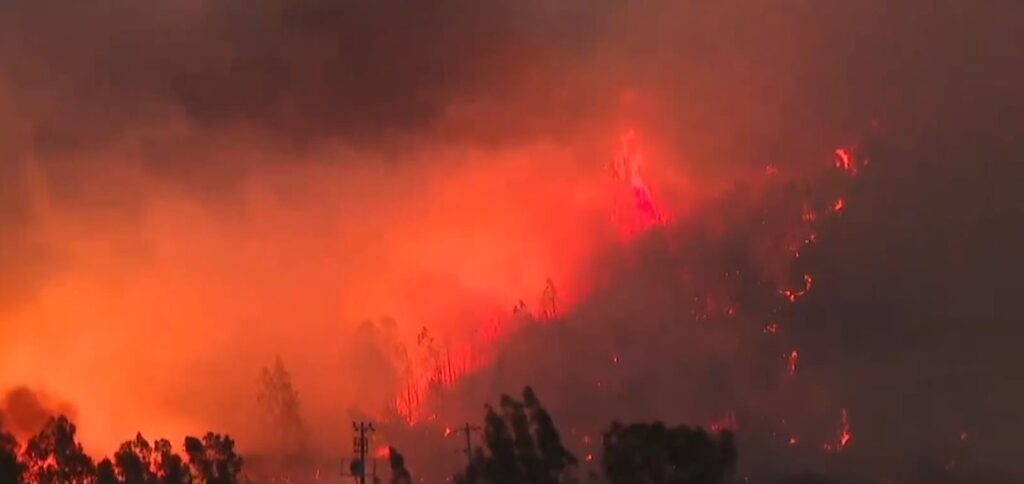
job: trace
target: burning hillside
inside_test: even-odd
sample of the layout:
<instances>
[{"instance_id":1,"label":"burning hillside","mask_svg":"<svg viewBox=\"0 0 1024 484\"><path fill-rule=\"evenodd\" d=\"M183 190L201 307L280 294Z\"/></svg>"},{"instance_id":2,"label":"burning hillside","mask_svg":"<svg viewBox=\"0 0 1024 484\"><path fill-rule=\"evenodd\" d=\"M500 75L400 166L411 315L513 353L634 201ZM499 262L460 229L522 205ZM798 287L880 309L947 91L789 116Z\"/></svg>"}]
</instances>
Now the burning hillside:
<instances>
[{"instance_id":1,"label":"burning hillside","mask_svg":"<svg viewBox=\"0 0 1024 484\"><path fill-rule=\"evenodd\" d=\"M1022 9L1018 2L765 2L453 1L449 2L190 0L153 7L117 0L106 5L14 0L0 3L0 375L4 423L23 444L55 413L73 418L85 451L99 457L133 435L196 436L212 428L236 437L243 454L324 466L349 450L350 420L373 420L380 428L374 450L394 444L418 475L449 475L460 463L444 434L481 418L481 404L532 384L583 466L598 466L597 440L613 419L693 424L736 431L740 469L753 477L806 469L852 477L904 479L934 470L942 477L1014 472L1021 334L1014 306L1022 268L1019 140L1022 127Z\"/></svg>"}]
</instances>

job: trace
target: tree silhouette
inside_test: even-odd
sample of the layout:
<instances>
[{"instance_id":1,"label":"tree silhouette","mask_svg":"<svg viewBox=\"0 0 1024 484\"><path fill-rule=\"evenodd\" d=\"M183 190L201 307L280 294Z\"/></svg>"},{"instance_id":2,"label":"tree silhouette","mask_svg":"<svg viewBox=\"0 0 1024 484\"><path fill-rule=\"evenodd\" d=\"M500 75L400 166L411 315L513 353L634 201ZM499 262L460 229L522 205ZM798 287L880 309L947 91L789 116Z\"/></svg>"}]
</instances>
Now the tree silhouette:
<instances>
[{"instance_id":1,"label":"tree silhouette","mask_svg":"<svg viewBox=\"0 0 1024 484\"><path fill-rule=\"evenodd\" d=\"M165 439L160 439L153 443L153 460L151 465L155 470L158 480L162 484L181 484L190 482L190 477L189 472L181 456L174 453L171 443Z\"/></svg>"},{"instance_id":2,"label":"tree silhouette","mask_svg":"<svg viewBox=\"0 0 1024 484\"><path fill-rule=\"evenodd\" d=\"M194 437L185 437L185 448L194 482L198 484L238 484L242 466L242 458L235 453L235 441L228 436L212 433L206 433L202 440Z\"/></svg>"},{"instance_id":3,"label":"tree silhouette","mask_svg":"<svg viewBox=\"0 0 1024 484\"><path fill-rule=\"evenodd\" d=\"M97 466L96 484L119 484L122 482L118 480L113 462L109 459L102 459Z\"/></svg>"},{"instance_id":4,"label":"tree silhouette","mask_svg":"<svg viewBox=\"0 0 1024 484\"><path fill-rule=\"evenodd\" d=\"M723 430L716 439L700 427L681 426L669 428L660 422L624 425L615 421L610 430L604 434L603 451L603 467L608 478L614 484L720 484L727 481L735 469L737 458L736 446L733 434Z\"/></svg>"},{"instance_id":5,"label":"tree silhouette","mask_svg":"<svg viewBox=\"0 0 1024 484\"><path fill-rule=\"evenodd\" d=\"M92 484L96 469L91 458L85 454L80 444L75 441L76 426L63 416L50 418L40 433L28 441L25 452L28 469L29 480L39 484Z\"/></svg>"},{"instance_id":6,"label":"tree silhouette","mask_svg":"<svg viewBox=\"0 0 1024 484\"><path fill-rule=\"evenodd\" d=\"M147 440L139 432L134 439L121 444L118 450L114 455L114 464L124 484L151 484L157 482L157 477L151 466L153 453L153 449Z\"/></svg>"},{"instance_id":7,"label":"tree silhouette","mask_svg":"<svg viewBox=\"0 0 1024 484\"><path fill-rule=\"evenodd\" d=\"M484 448L478 448L464 474L457 476L456 481L462 483L497 484L553 484L571 481L573 469L578 465L578 461L563 445L551 418L531 388L524 389L522 403L504 394L501 399L500 414L490 405L485 406Z\"/></svg>"},{"instance_id":8,"label":"tree silhouette","mask_svg":"<svg viewBox=\"0 0 1024 484\"><path fill-rule=\"evenodd\" d=\"M278 356L272 366L263 369L261 373L260 389L257 395L257 400L262 406L269 419L279 433L278 437L282 439L288 448L301 448L302 432L303 426L300 414L299 396L293 384L291 376L285 367L282 359Z\"/></svg>"},{"instance_id":9,"label":"tree silhouette","mask_svg":"<svg viewBox=\"0 0 1024 484\"><path fill-rule=\"evenodd\" d=\"M412 484L412 480L410 472L406 469L404 456L398 452L398 450L393 447L389 447L389 460L391 471L391 480L392 484Z\"/></svg>"},{"instance_id":10,"label":"tree silhouette","mask_svg":"<svg viewBox=\"0 0 1024 484\"><path fill-rule=\"evenodd\" d=\"M181 484L188 481L189 473L181 457L174 453L171 443L165 439L156 440L152 445L140 434L135 439L123 443L115 454L113 463L120 478L119 482L125 484Z\"/></svg>"},{"instance_id":11,"label":"tree silhouette","mask_svg":"<svg viewBox=\"0 0 1024 484\"><path fill-rule=\"evenodd\" d=\"M0 482L7 483L17 484L21 483L24 471L24 465L19 461L18 454L18 444L15 438L10 434L4 431L2 425L0 425ZM0 419L0 424L2 424L2 419Z\"/></svg>"}]
</instances>

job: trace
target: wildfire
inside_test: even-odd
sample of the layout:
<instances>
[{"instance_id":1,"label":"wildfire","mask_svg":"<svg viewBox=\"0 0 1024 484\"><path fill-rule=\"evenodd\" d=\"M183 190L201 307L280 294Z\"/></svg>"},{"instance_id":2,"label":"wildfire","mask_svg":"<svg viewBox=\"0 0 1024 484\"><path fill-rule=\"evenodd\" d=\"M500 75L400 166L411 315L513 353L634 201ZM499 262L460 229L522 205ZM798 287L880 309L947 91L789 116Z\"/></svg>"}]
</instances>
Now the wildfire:
<instances>
[{"instance_id":1,"label":"wildfire","mask_svg":"<svg viewBox=\"0 0 1024 484\"><path fill-rule=\"evenodd\" d=\"M844 170L852 176L856 176L858 172L858 168L853 159L852 152L850 148L841 147L836 149L834 152L835 156L835 166L840 169Z\"/></svg>"},{"instance_id":2,"label":"wildfire","mask_svg":"<svg viewBox=\"0 0 1024 484\"><path fill-rule=\"evenodd\" d=\"M619 153L614 160L613 167L613 174L616 178L625 180L629 183L632 193L634 212L639 219L637 223L640 227L626 227L631 233L647 230L652 227L663 224L667 221L654 199L652 191L641 174L641 167L643 159L642 153L638 146L638 137L634 129L630 129L621 137Z\"/></svg>"},{"instance_id":3,"label":"wildfire","mask_svg":"<svg viewBox=\"0 0 1024 484\"><path fill-rule=\"evenodd\" d=\"M804 288L797 290L785 289L781 291L782 295L791 302L794 302L808 293L813 285L813 277L809 274L804 274L803 278L804 282Z\"/></svg>"},{"instance_id":4,"label":"wildfire","mask_svg":"<svg viewBox=\"0 0 1024 484\"><path fill-rule=\"evenodd\" d=\"M714 432L719 432L725 430L736 430L738 426L737 425L736 415L734 411L731 411L721 419L712 423L707 427Z\"/></svg>"},{"instance_id":5,"label":"wildfire","mask_svg":"<svg viewBox=\"0 0 1024 484\"><path fill-rule=\"evenodd\" d=\"M823 449L827 452L842 452L848 445L852 438L851 428L847 409L841 409L841 415L840 426L837 432L837 436L835 442L827 442L823 445Z\"/></svg>"},{"instance_id":6,"label":"wildfire","mask_svg":"<svg viewBox=\"0 0 1024 484\"><path fill-rule=\"evenodd\" d=\"M792 377L796 375L797 371L797 367L800 355L797 349L793 349L787 356L787 373Z\"/></svg>"},{"instance_id":7,"label":"wildfire","mask_svg":"<svg viewBox=\"0 0 1024 484\"><path fill-rule=\"evenodd\" d=\"M814 222L817 218L817 214L809 204L805 203L803 206L803 209L801 218L805 223L810 223Z\"/></svg>"}]
</instances>

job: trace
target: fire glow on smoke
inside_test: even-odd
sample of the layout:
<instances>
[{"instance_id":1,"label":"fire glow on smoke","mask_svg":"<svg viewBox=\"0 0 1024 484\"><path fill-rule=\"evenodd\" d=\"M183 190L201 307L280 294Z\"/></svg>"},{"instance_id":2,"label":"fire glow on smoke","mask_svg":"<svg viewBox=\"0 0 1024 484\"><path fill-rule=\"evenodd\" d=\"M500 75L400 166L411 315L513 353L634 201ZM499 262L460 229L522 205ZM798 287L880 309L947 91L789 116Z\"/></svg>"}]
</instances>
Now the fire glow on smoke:
<instances>
[{"instance_id":1,"label":"fire glow on smoke","mask_svg":"<svg viewBox=\"0 0 1024 484\"><path fill-rule=\"evenodd\" d=\"M486 367L490 362L489 358L473 359L465 355L493 355L502 342L518 325L557 322L560 312L572 312L572 306L559 302L558 287L548 278L535 305L530 305L521 300L515 304L509 316L496 318L483 324L479 333L487 336L475 343L484 347L467 347L446 350L445 354L434 360L434 366L412 376L405 382L405 390L397 397L395 405L402 418L411 426L438 418L425 409L433 390L454 386L465 376ZM672 218L661 205L644 172L646 160L637 130L629 129L621 136L619 146L612 158L612 178L627 190L628 196L622 197L618 191L609 196L614 199L611 221L623 244L629 244L653 230L671 224ZM792 214L803 223L789 237L793 241L787 252L793 261L799 258L802 249L812 245L818 241L817 225L845 209L845 200L839 197L832 205L813 206L810 201L803 203L802 213ZM834 438L822 443L821 448L827 452L843 452L852 440L852 433L848 412L844 407ZM814 274L805 273L799 276L802 284L796 287L779 287L777 293L782 304L796 304L814 290ZM855 177L866 161L858 161L853 148L843 147L835 150L835 167L850 177ZM791 378L798 378L802 355L798 347L784 354L783 371ZM737 316L736 306L710 293L707 297L707 311L719 311L730 318ZM724 417L706 424L713 431L738 428L736 411L726 409ZM766 315L763 334L771 338L782 330L780 322ZM782 444L790 446L799 446L800 437L790 434ZM779 175L776 165L768 165L764 176L773 177ZM594 374L596 388L604 387L601 375ZM429 336L423 335L417 343L430 346ZM445 438L453 434L452 426L445 426L443 432ZM613 354L610 358L613 364L619 364L619 355ZM696 315L695 320L707 319L710 314ZM588 436L584 436L584 447L590 444ZM578 292L577 297L584 298L586 294Z\"/></svg>"}]
</instances>

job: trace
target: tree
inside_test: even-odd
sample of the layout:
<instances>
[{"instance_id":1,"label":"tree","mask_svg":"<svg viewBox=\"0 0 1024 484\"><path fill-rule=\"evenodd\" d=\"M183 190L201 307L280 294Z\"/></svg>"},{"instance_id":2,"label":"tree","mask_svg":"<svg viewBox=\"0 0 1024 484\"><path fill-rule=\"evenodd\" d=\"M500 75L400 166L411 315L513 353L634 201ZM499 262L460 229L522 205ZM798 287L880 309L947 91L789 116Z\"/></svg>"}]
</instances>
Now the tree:
<instances>
[{"instance_id":1,"label":"tree","mask_svg":"<svg viewBox=\"0 0 1024 484\"><path fill-rule=\"evenodd\" d=\"M25 467L18 457L18 444L14 436L4 431L2 425L0 425L0 482L6 483L21 484ZM2 424L2 419L0 419L0 424Z\"/></svg>"},{"instance_id":2,"label":"tree","mask_svg":"<svg viewBox=\"0 0 1024 484\"><path fill-rule=\"evenodd\" d=\"M205 435L202 440L194 437L185 437L185 448L194 482L198 484L238 484L242 466L242 458L235 453L235 441L228 436L210 432Z\"/></svg>"},{"instance_id":3,"label":"tree","mask_svg":"<svg viewBox=\"0 0 1024 484\"><path fill-rule=\"evenodd\" d=\"M171 443L165 439L156 440L152 445L140 434L135 439L123 443L115 454L113 464L120 478L119 482L125 484L181 484L189 482L189 473L181 457L174 453Z\"/></svg>"},{"instance_id":4,"label":"tree","mask_svg":"<svg viewBox=\"0 0 1024 484\"><path fill-rule=\"evenodd\" d=\"M122 482L118 480L113 462L109 459L102 459L97 466L96 484L119 484Z\"/></svg>"},{"instance_id":5,"label":"tree","mask_svg":"<svg viewBox=\"0 0 1024 484\"><path fill-rule=\"evenodd\" d=\"M190 477L188 469L181 456L174 453L171 443L165 439L161 439L154 442L153 449L154 460L151 465L155 470L158 480L162 484L186 484L190 482Z\"/></svg>"},{"instance_id":6,"label":"tree","mask_svg":"<svg viewBox=\"0 0 1024 484\"><path fill-rule=\"evenodd\" d=\"M391 471L391 480L392 484L412 484L412 480L410 472L406 469L404 456L403 456L393 447L389 447L389 460Z\"/></svg>"},{"instance_id":7,"label":"tree","mask_svg":"<svg viewBox=\"0 0 1024 484\"><path fill-rule=\"evenodd\" d=\"M25 452L28 468L29 480L39 484L91 484L94 480L96 468L91 458L85 454L81 445L75 441L76 426L63 416L50 418L41 432L28 441Z\"/></svg>"},{"instance_id":8,"label":"tree","mask_svg":"<svg viewBox=\"0 0 1024 484\"><path fill-rule=\"evenodd\" d=\"M456 482L487 484L516 484L520 483L543 484L556 484L570 481L578 461L563 445L551 418L531 388L524 389L522 403L504 394L501 399L500 414L490 405L485 406L484 448L478 448L464 474L456 477Z\"/></svg>"},{"instance_id":9,"label":"tree","mask_svg":"<svg viewBox=\"0 0 1024 484\"><path fill-rule=\"evenodd\" d=\"M726 482L736 468L737 454L734 436L730 431L722 431L716 439L700 427L681 426L669 428L660 422L624 425L615 421L610 430L604 434L603 449L603 467L608 478L614 484L720 484Z\"/></svg>"},{"instance_id":10,"label":"tree","mask_svg":"<svg viewBox=\"0 0 1024 484\"><path fill-rule=\"evenodd\" d=\"M281 358L277 357L273 366L262 369L260 387L256 400L262 405L265 412L279 433L279 437L291 448L300 448L301 444L303 424L300 415L299 396L293 385L291 376L285 367Z\"/></svg>"},{"instance_id":11,"label":"tree","mask_svg":"<svg viewBox=\"0 0 1024 484\"><path fill-rule=\"evenodd\" d=\"M114 464L124 484L152 484L157 482L157 477L152 468L153 449L147 440L139 432L134 439L121 444L118 450L114 455Z\"/></svg>"}]
</instances>

